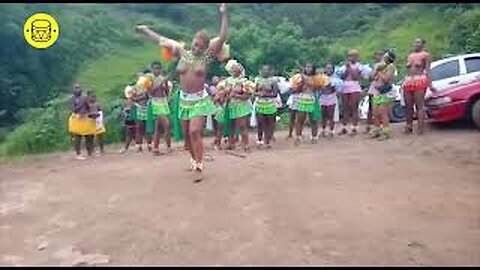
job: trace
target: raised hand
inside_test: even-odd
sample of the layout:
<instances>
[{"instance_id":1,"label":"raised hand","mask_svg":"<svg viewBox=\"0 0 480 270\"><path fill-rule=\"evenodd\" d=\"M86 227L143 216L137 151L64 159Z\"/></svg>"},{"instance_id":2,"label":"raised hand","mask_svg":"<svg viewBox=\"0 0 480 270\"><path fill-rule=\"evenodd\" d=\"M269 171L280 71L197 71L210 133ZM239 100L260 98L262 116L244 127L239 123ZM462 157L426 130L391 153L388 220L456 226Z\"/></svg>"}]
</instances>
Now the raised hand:
<instances>
[{"instance_id":1,"label":"raised hand","mask_svg":"<svg viewBox=\"0 0 480 270\"><path fill-rule=\"evenodd\" d=\"M227 9L227 5L225 3L221 3L223 4L220 4L219 9L222 14L226 13Z\"/></svg>"},{"instance_id":2,"label":"raised hand","mask_svg":"<svg viewBox=\"0 0 480 270\"><path fill-rule=\"evenodd\" d=\"M146 25L139 25L134 28L138 31L143 31L148 29L150 28Z\"/></svg>"}]
</instances>

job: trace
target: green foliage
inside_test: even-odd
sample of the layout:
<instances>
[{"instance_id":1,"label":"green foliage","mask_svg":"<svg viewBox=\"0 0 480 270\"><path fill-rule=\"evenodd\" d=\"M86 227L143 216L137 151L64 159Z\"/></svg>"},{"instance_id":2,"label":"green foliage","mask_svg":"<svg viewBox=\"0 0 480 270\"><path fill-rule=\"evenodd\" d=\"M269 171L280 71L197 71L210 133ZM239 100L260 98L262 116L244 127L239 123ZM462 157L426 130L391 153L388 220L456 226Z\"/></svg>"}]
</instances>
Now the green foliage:
<instances>
[{"instance_id":1,"label":"green foliage","mask_svg":"<svg viewBox=\"0 0 480 270\"><path fill-rule=\"evenodd\" d=\"M51 101L43 108L32 109L27 112L24 117L29 120L25 124L21 125L8 135L3 145L1 154L12 156L28 153L40 153L58 150L63 150L69 148L70 142L66 127L69 114L69 99L64 98L62 99L56 99Z\"/></svg>"},{"instance_id":2,"label":"green foliage","mask_svg":"<svg viewBox=\"0 0 480 270\"><path fill-rule=\"evenodd\" d=\"M0 16L5 23L0 30L0 115L0 155L19 155L27 153L39 153L68 148L71 144L67 131L67 121L70 106L66 103L72 82L77 81L86 89L95 91L104 110L107 132L107 142L118 142L121 137L121 110L124 86L135 79L135 74L159 58L160 49L133 31L136 24L147 24L161 34L188 44L195 31L204 28L213 36L217 35L220 25L218 4L120 4L114 5L80 4L1 4ZM480 48L480 8L474 4L314 4L298 4L250 3L229 5L231 17L229 40L232 56L244 64L248 76L255 76L263 64L271 64L279 75L289 76L308 61L322 67L327 60L337 64L344 59L346 50L350 48L359 48L363 61L370 62L374 51L383 48L395 48L401 77L404 70L404 64L414 38L421 37L427 40L427 47L436 59L448 53L478 52ZM40 11L52 13L59 23L61 30L60 38L55 45L47 50L37 50L30 47L23 39L23 24L29 16ZM214 63L209 71L209 75L226 75L222 64ZM177 80L174 62L164 64L164 70L173 80ZM279 129L288 126L288 114L282 114Z\"/></svg>"},{"instance_id":3,"label":"green foliage","mask_svg":"<svg viewBox=\"0 0 480 270\"><path fill-rule=\"evenodd\" d=\"M458 51L467 53L476 52L480 51L480 9L474 9L463 14L457 18L455 22L452 26L451 50L454 52Z\"/></svg>"}]
</instances>

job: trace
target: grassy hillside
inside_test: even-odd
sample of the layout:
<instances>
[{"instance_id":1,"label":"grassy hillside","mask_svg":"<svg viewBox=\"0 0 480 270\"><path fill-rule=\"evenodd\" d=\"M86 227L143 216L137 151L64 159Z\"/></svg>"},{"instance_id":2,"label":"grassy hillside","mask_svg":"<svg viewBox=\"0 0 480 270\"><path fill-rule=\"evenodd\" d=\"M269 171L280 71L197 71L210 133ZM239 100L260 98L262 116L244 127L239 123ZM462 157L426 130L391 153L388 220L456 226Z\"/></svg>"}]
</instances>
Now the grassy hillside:
<instances>
[{"instance_id":1,"label":"grassy hillside","mask_svg":"<svg viewBox=\"0 0 480 270\"><path fill-rule=\"evenodd\" d=\"M0 155L9 156L66 149L71 145L66 129L68 113L68 96L72 82L77 81L85 88L96 92L107 114L108 142L117 142L120 138L119 110L125 85L133 79L135 74L148 66L151 61L159 59L159 49L134 31L134 26L138 24L148 24L166 36L188 42L195 30L205 28L212 33L218 32L219 22L217 4L129 4L115 5L75 4L43 5L14 5L0 11L9 21L6 28L0 30L0 37L13 40L23 50L17 51L16 57L8 60L15 47L0 44L0 55L4 61L0 62L0 95L9 97L10 103L0 103L1 107L9 105L7 113L0 107ZM279 73L289 73L295 66L295 61L303 62L312 60L320 65L330 59L337 61L343 60L345 51L349 48L358 48L364 60L369 61L374 50L385 48L395 48L401 64L405 60L414 37L422 37L428 41L428 48L436 59L447 53L458 53L480 50L479 5L469 4L428 5L424 4L270 4L236 4L230 6L231 19L230 40L232 56L244 63L249 73L253 75L263 63L273 64ZM21 29L22 19L15 18L14 13L26 15L41 10L55 14L59 19L63 35L58 44L41 54L26 47L22 39L14 29ZM41 63L49 63L45 69L46 79L35 72L40 69ZM12 122L2 125L2 117L6 113ZM10 97L10 90L15 86L20 95ZM218 66L214 66L213 75L224 71ZM173 63L166 68L173 77ZM39 64L25 64L27 59Z\"/></svg>"},{"instance_id":2,"label":"grassy hillside","mask_svg":"<svg viewBox=\"0 0 480 270\"><path fill-rule=\"evenodd\" d=\"M449 51L451 38L449 29L451 28L453 18L441 12L430 12L426 13L424 9L413 6L404 6L391 13L387 14L379 19L369 30L360 35L342 38L338 39L332 46L336 48L341 52L345 52L349 48L355 48L359 49L363 59L369 61L372 56L374 51L383 48L390 48L394 49L398 57L400 72L404 71L404 64L411 49L413 40L417 37L424 38L427 42L428 49L432 54L434 58L440 58Z\"/></svg>"}]
</instances>

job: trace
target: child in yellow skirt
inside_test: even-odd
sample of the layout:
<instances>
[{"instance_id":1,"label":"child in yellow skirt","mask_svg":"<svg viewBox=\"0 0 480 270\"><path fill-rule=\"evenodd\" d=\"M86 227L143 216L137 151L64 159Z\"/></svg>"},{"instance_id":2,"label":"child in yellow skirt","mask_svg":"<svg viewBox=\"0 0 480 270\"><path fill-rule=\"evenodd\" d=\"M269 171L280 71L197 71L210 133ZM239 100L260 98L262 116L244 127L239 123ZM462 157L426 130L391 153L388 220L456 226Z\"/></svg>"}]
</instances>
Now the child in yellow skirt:
<instances>
[{"instance_id":1,"label":"child in yellow skirt","mask_svg":"<svg viewBox=\"0 0 480 270\"><path fill-rule=\"evenodd\" d=\"M86 159L81 154L81 142L83 137L85 138L85 142L88 155L92 157L93 149L93 141L96 130L96 126L94 118L89 117L90 112L88 104L86 97L82 96L82 91L79 85L75 84L73 88L72 97L72 112L69 118L69 132L74 138L74 146L76 154L76 159L81 160Z\"/></svg>"}]
</instances>

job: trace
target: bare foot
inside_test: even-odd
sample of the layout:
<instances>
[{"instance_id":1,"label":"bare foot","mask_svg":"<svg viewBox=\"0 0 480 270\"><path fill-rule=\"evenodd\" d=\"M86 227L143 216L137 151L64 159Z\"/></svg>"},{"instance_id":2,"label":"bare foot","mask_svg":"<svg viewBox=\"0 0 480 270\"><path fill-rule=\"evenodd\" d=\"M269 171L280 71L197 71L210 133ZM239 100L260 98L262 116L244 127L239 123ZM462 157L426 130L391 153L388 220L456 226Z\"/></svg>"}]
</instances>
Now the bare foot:
<instances>
[{"instance_id":1,"label":"bare foot","mask_svg":"<svg viewBox=\"0 0 480 270\"><path fill-rule=\"evenodd\" d=\"M194 172L193 179L193 183L199 183L203 181L203 173L201 171L195 170Z\"/></svg>"},{"instance_id":2,"label":"bare foot","mask_svg":"<svg viewBox=\"0 0 480 270\"><path fill-rule=\"evenodd\" d=\"M78 160L82 161L87 159L83 156L81 155L76 155L75 159Z\"/></svg>"},{"instance_id":3,"label":"bare foot","mask_svg":"<svg viewBox=\"0 0 480 270\"><path fill-rule=\"evenodd\" d=\"M294 141L294 146L298 146L302 143L301 142L300 138L296 138Z\"/></svg>"},{"instance_id":4,"label":"bare foot","mask_svg":"<svg viewBox=\"0 0 480 270\"><path fill-rule=\"evenodd\" d=\"M413 133L413 128L409 126L406 126L404 132L405 134L409 134Z\"/></svg>"},{"instance_id":5,"label":"bare foot","mask_svg":"<svg viewBox=\"0 0 480 270\"><path fill-rule=\"evenodd\" d=\"M214 161L214 157L211 155L207 153L205 155L205 161L212 162L210 161Z\"/></svg>"},{"instance_id":6,"label":"bare foot","mask_svg":"<svg viewBox=\"0 0 480 270\"><path fill-rule=\"evenodd\" d=\"M348 132L346 128L342 128L342 129L339 134L339 135L343 135L348 134Z\"/></svg>"}]
</instances>

